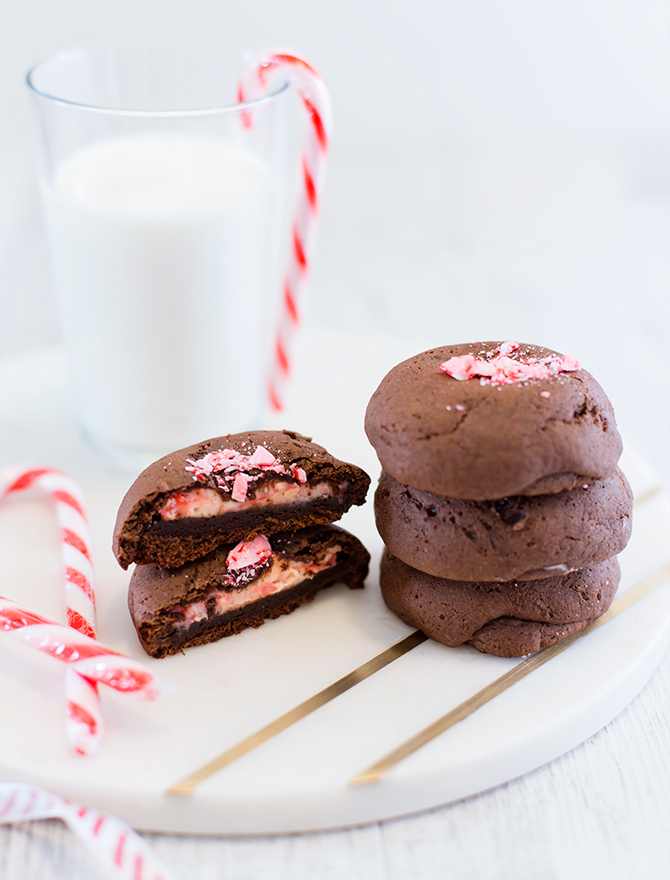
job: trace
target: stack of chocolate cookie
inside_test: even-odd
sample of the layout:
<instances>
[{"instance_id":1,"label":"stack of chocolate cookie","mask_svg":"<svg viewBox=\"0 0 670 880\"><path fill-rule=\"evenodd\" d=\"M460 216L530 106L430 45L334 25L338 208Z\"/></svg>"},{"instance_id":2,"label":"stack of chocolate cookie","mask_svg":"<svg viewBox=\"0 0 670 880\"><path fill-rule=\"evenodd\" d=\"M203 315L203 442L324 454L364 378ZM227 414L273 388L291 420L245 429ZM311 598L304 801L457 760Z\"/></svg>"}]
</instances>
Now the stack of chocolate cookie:
<instances>
[{"instance_id":1,"label":"stack of chocolate cookie","mask_svg":"<svg viewBox=\"0 0 670 880\"><path fill-rule=\"evenodd\" d=\"M290 612L314 598L320 589L340 581L352 588L362 587L368 571L369 554L357 538L333 524L353 505L363 505L370 480L361 468L338 460L308 438L289 431L269 432L254 431L212 439L176 452L154 463L137 478L120 506L115 529L113 550L123 569L136 562L129 588L129 609L142 646L151 656L162 657L188 647L214 641Z\"/></svg>"},{"instance_id":2,"label":"stack of chocolate cookie","mask_svg":"<svg viewBox=\"0 0 670 880\"><path fill-rule=\"evenodd\" d=\"M450 647L468 642L483 652L510 657L534 652L580 629L608 610L620 578L616 555L625 547L631 532L632 493L617 464L622 448L611 405L597 381L572 358L540 347L515 343L484 342L433 349L399 364L384 379L368 404L365 429L383 467L375 498L376 523L386 547L381 566L381 587L386 605L404 621Z\"/></svg>"}]
</instances>

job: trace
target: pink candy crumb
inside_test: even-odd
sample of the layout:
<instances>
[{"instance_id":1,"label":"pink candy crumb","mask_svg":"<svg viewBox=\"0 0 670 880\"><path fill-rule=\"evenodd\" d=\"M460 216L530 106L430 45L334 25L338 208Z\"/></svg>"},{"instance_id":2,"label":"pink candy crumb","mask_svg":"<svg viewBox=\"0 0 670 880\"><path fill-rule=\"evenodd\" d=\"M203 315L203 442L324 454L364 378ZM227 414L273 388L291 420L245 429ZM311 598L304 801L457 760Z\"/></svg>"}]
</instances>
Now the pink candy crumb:
<instances>
[{"instance_id":1,"label":"pink candy crumb","mask_svg":"<svg viewBox=\"0 0 670 880\"><path fill-rule=\"evenodd\" d=\"M549 378L563 372L572 372L580 369L580 365L576 359L569 355L557 355L540 358L529 358L524 361L514 359L508 356L519 348L519 342L505 342L497 349L498 353L488 359L478 358L471 354L453 357L440 364L440 370L458 381L479 377L482 385L490 384L494 386L507 385L530 380ZM549 396L546 391L542 396Z\"/></svg>"},{"instance_id":2,"label":"pink candy crumb","mask_svg":"<svg viewBox=\"0 0 670 880\"><path fill-rule=\"evenodd\" d=\"M259 535L251 541L239 542L229 553L226 560L228 570L234 571L263 563L272 556L272 548L266 536Z\"/></svg>"},{"instance_id":3,"label":"pink candy crumb","mask_svg":"<svg viewBox=\"0 0 670 880\"><path fill-rule=\"evenodd\" d=\"M290 474L299 483L307 483L307 477L304 469L296 465L285 466L276 456L265 447L260 445L255 447L254 452L249 456L232 449L225 449L208 453L198 460L188 459L185 469L193 474L195 481L205 481L210 477L222 491L231 491L231 498L237 502L246 501L249 484L260 479L270 472L282 475Z\"/></svg>"},{"instance_id":4,"label":"pink candy crumb","mask_svg":"<svg viewBox=\"0 0 670 880\"><path fill-rule=\"evenodd\" d=\"M509 341L502 343L498 350L500 355L505 356L509 355L514 351L519 348L519 343L514 341Z\"/></svg>"},{"instance_id":5,"label":"pink candy crumb","mask_svg":"<svg viewBox=\"0 0 670 880\"><path fill-rule=\"evenodd\" d=\"M251 478L247 475L242 473L237 473L235 476L232 489L231 496L233 500L241 502L246 500L248 487Z\"/></svg>"},{"instance_id":6,"label":"pink candy crumb","mask_svg":"<svg viewBox=\"0 0 670 880\"><path fill-rule=\"evenodd\" d=\"M264 447L260 446L257 446L255 451L249 459L249 464L253 467L272 467L278 464L279 462L271 452Z\"/></svg>"},{"instance_id":7,"label":"pink candy crumb","mask_svg":"<svg viewBox=\"0 0 670 880\"><path fill-rule=\"evenodd\" d=\"M304 469L296 465L291 465L291 473L294 478L300 483L306 483L307 479L306 473Z\"/></svg>"},{"instance_id":8,"label":"pink candy crumb","mask_svg":"<svg viewBox=\"0 0 670 880\"><path fill-rule=\"evenodd\" d=\"M453 357L440 365L440 369L454 378L460 381L466 380L472 378L476 375L476 358L472 355L464 355L457 357Z\"/></svg>"}]
</instances>

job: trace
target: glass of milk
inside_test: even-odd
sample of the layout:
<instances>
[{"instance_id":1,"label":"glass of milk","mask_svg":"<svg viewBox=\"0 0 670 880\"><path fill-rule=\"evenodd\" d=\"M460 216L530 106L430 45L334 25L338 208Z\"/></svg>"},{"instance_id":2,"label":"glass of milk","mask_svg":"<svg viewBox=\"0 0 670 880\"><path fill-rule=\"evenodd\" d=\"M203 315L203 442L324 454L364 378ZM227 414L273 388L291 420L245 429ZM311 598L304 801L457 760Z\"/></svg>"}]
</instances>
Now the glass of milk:
<instances>
[{"instance_id":1,"label":"glass of milk","mask_svg":"<svg viewBox=\"0 0 670 880\"><path fill-rule=\"evenodd\" d=\"M230 73L212 52L142 48L82 50L61 54L32 69L28 75L37 125L46 220L80 427L90 444L115 463L136 469L177 448L210 437L261 426L266 406L266 384L280 302L277 265L284 182L287 84L282 82L264 98L242 105L230 103Z\"/></svg>"}]
</instances>

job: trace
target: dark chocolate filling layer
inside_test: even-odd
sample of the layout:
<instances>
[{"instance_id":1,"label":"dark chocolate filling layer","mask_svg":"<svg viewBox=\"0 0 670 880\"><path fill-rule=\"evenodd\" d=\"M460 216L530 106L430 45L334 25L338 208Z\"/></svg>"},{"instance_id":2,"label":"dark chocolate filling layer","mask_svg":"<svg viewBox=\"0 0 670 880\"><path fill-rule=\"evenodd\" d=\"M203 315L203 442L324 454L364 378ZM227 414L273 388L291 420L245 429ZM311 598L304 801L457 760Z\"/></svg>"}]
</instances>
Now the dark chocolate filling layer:
<instances>
[{"instance_id":1,"label":"dark chocolate filling layer","mask_svg":"<svg viewBox=\"0 0 670 880\"><path fill-rule=\"evenodd\" d=\"M218 516L206 517L184 517L173 520L154 519L139 539L134 551L135 561L139 564L154 564L163 568L175 568L211 552L221 545L251 539L259 534L267 534L329 523L340 518L350 505L344 496L325 496L304 502L287 505L266 505L230 511Z\"/></svg>"}]
</instances>

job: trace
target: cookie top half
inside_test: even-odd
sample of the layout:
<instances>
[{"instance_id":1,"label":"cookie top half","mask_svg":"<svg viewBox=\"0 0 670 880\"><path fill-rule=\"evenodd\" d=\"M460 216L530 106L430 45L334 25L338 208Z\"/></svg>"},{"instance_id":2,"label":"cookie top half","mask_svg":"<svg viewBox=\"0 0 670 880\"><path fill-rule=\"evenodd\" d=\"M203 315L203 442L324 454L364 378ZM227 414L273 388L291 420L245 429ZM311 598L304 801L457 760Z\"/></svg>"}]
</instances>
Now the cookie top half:
<instances>
[{"instance_id":1,"label":"cookie top half","mask_svg":"<svg viewBox=\"0 0 670 880\"><path fill-rule=\"evenodd\" d=\"M367 405L365 431L385 471L404 484L441 495L470 500L491 500L512 495L551 494L571 489L611 475L623 450L611 403L597 381L572 358L536 345L510 342L478 342L430 349L399 364L387 374Z\"/></svg>"},{"instance_id":2,"label":"cookie top half","mask_svg":"<svg viewBox=\"0 0 670 880\"><path fill-rule=\"evenodd\" d=\"M173 568L203 556L222 544L251 539L257 535L297 529L336 521L353 505L362 505L371 479L360 467L339 460L308 438L291 431L252 431L211 439L177 451L157 461L144 470L129 489L120 506L115 527L113 547L117 560L126 569L132 562Z\"/></svg>"}]
</instances>

